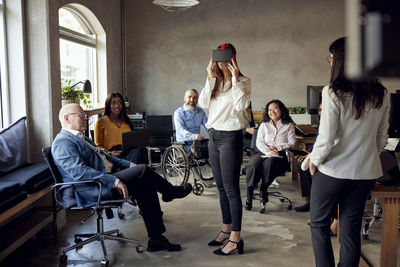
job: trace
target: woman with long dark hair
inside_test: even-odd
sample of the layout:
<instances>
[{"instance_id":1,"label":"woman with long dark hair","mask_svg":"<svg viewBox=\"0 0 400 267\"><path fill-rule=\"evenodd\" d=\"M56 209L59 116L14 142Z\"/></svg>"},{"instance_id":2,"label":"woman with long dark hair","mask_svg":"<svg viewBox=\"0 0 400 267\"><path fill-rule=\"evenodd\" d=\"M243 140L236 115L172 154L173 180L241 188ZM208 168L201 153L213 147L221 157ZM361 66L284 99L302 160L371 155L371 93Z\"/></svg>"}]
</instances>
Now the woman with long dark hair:
<instances>
[{"instance_id":1,"label":"woman with long dark hair","mask_svg":"<svg viewBox=\"0 0 400 267\"><path fill-rule=\"evenodd\" d=\"M295 129L287 108L280 100L272 100L266 104L266 109L264 115L264 121L259 127L257 131L256 148L256 153L251 158L246 168L247 196L245 203L245 210L252 210L252 201L254 188L261 179L260 194L260 201L264 204L268 202L268 194L267 190L276 177L285 172L288 164L285 150L294 146L296 142L295 135ZM261 208L259 213L264 213L265 209Z\"/></svg>"},{"instance_id":2,"label":"woman with long dark hair","mask_svg":"<svg viewBox=\"0 0 400 267\"><path fill-rule=\"evenodd\" d=\"M219 193L222 218L222 229L218 234L216 238L208 243L209 246L217 246L224 245L213 252L216 254L221 255L228 255L237 250L241 255L244 250L244 243L241 238L242 206L239 184L240 172L240 167L242 162L243 144L242 129L245 128L245 120L244 112L250 103L251 86L250 79L245 76L240 72L236 59L236 50L232 44L225 43L218 46L219 50L232 50L232 59L228 62L213 62L211 59L207 68L208 77L205 86L200 95L198 104L203 108L209 109L209 114L208 121L206 125L209 130L209 156L212 169Z\"/></svg>"},{"instance_id":3,"label":"woman with long dark hair","mask_svg":"<svg viewBox=\"0 0 400 267\"><path fill-rule=\"evenodd\" d=\"M126 154L122 155L122 133L132 131L134 128L131 121L127 115L125 103L121 94L117 92L112 92L107 97L105 101L105 109L104 116L97 121L95 127L94 132L95 142L97 146L108 151L112 155L126 159L137 164L141 163L141 154L140 149L132 149Z\"/></svg>"},{"instance_id":4,"label":"woman with long dark hair","mask_svg":"<svg viewBox=\"0 0 400 267\"><path fill-rule=\"evenodd\" d=\"M309 166L312 177L310 217L310 223L316 266L326 267L335 266L329 230L331 217L331 211L339 205L340 239L340 257L338 266L358 266L361 248L360 233L364 208L367 197L374 184L376 179L382 176L382 170L379 155L387 141L389 106L389 100L386 88L376 79L354 82L349 80L344 76L345 58L345 38L339 38L329 46L330 55L328 59L331 66L331 74L330 85L324 87L322 94L322 111L319 130L319 134L309 157Z\"/></svg>"}]
</instances>

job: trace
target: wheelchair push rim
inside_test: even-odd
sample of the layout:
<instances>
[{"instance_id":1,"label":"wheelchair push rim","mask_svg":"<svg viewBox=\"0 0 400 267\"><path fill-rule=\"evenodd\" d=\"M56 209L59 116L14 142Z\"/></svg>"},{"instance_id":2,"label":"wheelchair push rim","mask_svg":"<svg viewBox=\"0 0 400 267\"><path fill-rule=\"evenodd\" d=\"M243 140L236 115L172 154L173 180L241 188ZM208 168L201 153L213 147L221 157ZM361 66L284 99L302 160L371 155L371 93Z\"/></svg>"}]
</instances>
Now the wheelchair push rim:
<instances>
[{"instance_id":1,"label":"wheelchair push rim","mask_svg":"<svg viewBox=\"0 0 400 267\"><path fill-rule=\"evenodd\" d=\"M162 157L162 170L164 178L169 181L173 185L178 186L186 184L188 180L190 168L189 164L189 160L186 153L183 148L174 145L167 148L164 153Z\"/></svg>"}]
</instances>

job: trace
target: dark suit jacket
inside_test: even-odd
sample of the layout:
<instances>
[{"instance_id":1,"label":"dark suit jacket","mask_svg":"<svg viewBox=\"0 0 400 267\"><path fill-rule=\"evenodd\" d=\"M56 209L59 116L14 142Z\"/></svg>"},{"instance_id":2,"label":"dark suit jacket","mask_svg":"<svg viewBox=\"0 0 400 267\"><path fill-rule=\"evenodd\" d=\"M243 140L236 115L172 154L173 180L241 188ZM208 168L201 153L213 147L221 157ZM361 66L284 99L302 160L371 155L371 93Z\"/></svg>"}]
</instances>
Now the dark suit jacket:
<instances>
[{"instance_id":1,"label":"dark suit jacket","mask_svg":"<svg viewBox=\"0 0 400 267\"><path fill-rule=\"evenodd\" d=\"M112 194L111 190L114 184L116 178L114 175L106 173L104 163L102 159L87 143L68 131L62 129L53 142L51 150L55 163L61 173L64 182L81 181L96 179L102 183L102 200L112 199ZM97 202L98 192L98 187L95 185L80 185L75 187L75 193L78 206L89 206L94 204ZM107 159L113 163L115 168L122 169L129 168L131 162L108 155L106 155ZM86 137L86 141L90 142L93 146L97 147L90 139Z\"/></svg>"}]
</instances>

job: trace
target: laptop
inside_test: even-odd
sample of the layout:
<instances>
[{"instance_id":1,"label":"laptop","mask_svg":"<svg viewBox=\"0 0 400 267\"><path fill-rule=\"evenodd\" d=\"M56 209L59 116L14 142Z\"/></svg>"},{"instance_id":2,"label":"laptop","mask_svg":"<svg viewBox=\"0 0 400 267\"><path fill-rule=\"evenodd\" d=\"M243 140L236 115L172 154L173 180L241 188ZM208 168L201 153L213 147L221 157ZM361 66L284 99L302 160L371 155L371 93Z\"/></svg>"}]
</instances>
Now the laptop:
<instances>
[{"instance_id":1,"label":"laptop","mask_svg":"<svg viewBox=\"0 0 400 267\"><path fill-rule=\"evenodd\" d=\"M138 129L140 130L135 130L128 132L122 133L122 150L124 154L128 152L132 149L135 148L143 148L147 146L149 146L149 139L150 141L149 135L149 131L146 129Z\"/></svg>"}]
</instances>

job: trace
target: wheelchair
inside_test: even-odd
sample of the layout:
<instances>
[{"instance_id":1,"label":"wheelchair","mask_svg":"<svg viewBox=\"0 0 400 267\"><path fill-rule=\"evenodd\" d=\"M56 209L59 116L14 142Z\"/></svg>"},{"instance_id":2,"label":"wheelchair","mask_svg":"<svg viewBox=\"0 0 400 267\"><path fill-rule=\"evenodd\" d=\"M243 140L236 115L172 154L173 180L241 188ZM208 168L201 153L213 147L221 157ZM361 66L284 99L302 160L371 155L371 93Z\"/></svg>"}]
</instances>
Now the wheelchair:
<instances>
[{"instance_id":1,"label":"wheelchair","mask_svg":"<svg viewBox=\"0 0 400 267\"><path fill-rule=\"evenodd\" d=\"M214 183L214 179L208 157L204 157L196 158L193 152L189 152L184 148L185 142L172 142L172 145L166 149L162 156L161 167L164 178L168 180L171 184L179 186L187 183L191 172L194 180L193 193L196 195L201 195L204 191L205 187L209 187Z\"/></svg>"}]
</instances>

